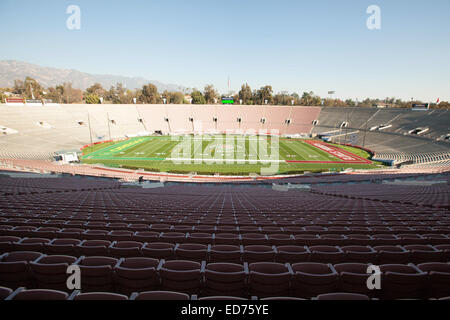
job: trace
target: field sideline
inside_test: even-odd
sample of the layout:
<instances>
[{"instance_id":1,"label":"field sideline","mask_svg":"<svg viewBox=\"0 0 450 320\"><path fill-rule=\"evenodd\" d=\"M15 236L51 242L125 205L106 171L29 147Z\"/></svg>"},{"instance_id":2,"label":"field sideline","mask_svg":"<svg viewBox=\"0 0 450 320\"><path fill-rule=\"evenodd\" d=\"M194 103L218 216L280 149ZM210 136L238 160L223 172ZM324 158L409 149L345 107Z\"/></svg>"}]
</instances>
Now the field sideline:
<instances>
[{"instance_id":1,"label":"field sideline","mask_svg":"<svg viewBox=\"0 0 450 320\"><path fill-rule=\"evenodd\" d=\"M218 135L205 137L199 136L173 137L167 136L138 137L116 142L109 142L85 147L83 151L82 162L93 164L102 164L112 167L118 167L134 169L142 169L158 172L186 173L195 172L199 174L246 175L253 173L258 173L261 169L277 163L278 167L278 174L301 173L305 171L338 171L350 168L359 169L377 168L377 164L367 159L371 156L361 149L348 147L343 148L317 140L303 139L290 139L280 138L278 144L278 152L271 153L272 141L271 137L239 136L229 136ZM277 146L274 139L273 146Z\"/></svg>"}]
</instances>

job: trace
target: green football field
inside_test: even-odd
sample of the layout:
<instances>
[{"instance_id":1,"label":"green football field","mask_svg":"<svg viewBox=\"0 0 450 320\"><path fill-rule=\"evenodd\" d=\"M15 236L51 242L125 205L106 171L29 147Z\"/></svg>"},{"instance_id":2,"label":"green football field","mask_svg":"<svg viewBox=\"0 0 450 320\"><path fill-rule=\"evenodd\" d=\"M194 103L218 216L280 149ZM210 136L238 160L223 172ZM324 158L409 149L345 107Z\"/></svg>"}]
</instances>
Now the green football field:
<instances>
[{"instance_id":1,"label":"green football field","mask_svg":"<svg viewBox=\"0 0 450 320\"><path fill-rule=\"evenodd\" d=\"M83 149L82 162L92 164L101 164L111 167L118 167L132 169L142 169L155 172L185 173L235 175L261 174L261 169L269 170L270 174L291 174L304 172L335 171L345 170L349 168L358 169L377 168L378 164L367 159L371 156L366 152L357 148L329 144L319 140L274 138L262 136L227 136L223 135L205 136L192 136L160 136L136 137L121 141L109 142L88 146Z\"/></svg>"}]
</instances>

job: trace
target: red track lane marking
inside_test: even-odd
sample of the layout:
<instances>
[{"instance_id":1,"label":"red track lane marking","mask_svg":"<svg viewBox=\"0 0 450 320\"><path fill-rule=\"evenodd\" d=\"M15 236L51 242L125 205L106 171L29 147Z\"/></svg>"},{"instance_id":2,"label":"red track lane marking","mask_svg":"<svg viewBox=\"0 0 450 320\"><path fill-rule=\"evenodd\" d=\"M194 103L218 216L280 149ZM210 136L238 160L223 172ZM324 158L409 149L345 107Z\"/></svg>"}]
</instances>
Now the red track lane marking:
<instances>
[{"instance_id":1,"label":"red track lane marking","mask_svg":"<svg viewBox=\"0 0 450 320\"><path fill-rule=\"evenodd\" d=\"M305 142L316 148L328 153L333 156L343 160L339 162L329 161L316 161L316 163L320 163L327 164L331 163L354 164L371 164L371 161L360 157L348 151L321 142L310 140L305 140ZM331 152L326 149L332 149L336 151L336 153ZM352 158L353 160L345 159L345 156ZM342 153L344 157L340 156ZM312 163L310 162L304 162L307 163ZM290 161L286 161L289 163ZM298 163L302 163L301 161Z\"/></svg>"},{"instance_id":2,"label":"red track lane marking","mask_svg":"<svg viewBox=\"0 0 450 320\"><path fill-rule=\"evenodd\" d=\"M191 177L187 175L166 175L154 173L138 173L139 175L146 176L161 177L174 178L193 179L197 179L220 180L241 180L245 181L246 180L251 181L255 179L251 177L224 177L226 176L218 177L193 176ZM120 173L127 173L132 174L133 172L117 170L118 169L110 169L106 168L96 167L96 169L106 171ZM279 179L281 178L276 176L272 176L270 177L256 177L256 180L268 180Z\"/></svg>"}]
</instances>

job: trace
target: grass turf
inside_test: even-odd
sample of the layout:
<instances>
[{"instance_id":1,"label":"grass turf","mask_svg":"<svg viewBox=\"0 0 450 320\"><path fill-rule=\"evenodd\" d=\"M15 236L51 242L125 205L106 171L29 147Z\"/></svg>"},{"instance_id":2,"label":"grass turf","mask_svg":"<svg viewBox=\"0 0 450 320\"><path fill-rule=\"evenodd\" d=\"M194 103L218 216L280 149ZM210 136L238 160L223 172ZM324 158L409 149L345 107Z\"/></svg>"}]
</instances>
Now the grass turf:
<instances>
[{"instance_id":1,"label":"grass turf","mask_svg":"<svg viewBox=\"0 0 450 320\"><path fill-rule=\"evenodd\" d=\"M227 138L221 134L214 136L208 136L208 140L198 136L176 137L163 136L147 137L137 137L122 141L111 142L89 146L83 149L82 163L103 164L107 166L134 169L143 169L156 172L189 173L194 172L201 174L244 175L261 172L261 168L269 168L271 163L250 163L250 159L260 160L257 137L232 136ZM326 144L318 140L292 139L279 138L279 156L275 157L278 164L278 174L288 174L301 173L305 171L315 172L326 171L338 171L350 168L357 169L368 169L378 167L378 163L362 160L371 157L368 153L360 149L351 147ZM320 142L320 146L331 147L338 152L343 152L356 160L352 163L344 160L335 154L325 151L323 147L317 147L311 144ZM221 159L229 152L234 155L232 164L222 163L214 163L214 161L195 163L194 158L198 161L206 158ZM268 148L263 146L262 150L269 150L272 143L272 138L260 137L267 141ZM190 159L181 163L174 163L173 158ZM182 146L188 151L183 155ZM245 163L239 163L238 160L245 160ZM269 158L261 156L264 160Z\"/></svg>"}]
</instances>

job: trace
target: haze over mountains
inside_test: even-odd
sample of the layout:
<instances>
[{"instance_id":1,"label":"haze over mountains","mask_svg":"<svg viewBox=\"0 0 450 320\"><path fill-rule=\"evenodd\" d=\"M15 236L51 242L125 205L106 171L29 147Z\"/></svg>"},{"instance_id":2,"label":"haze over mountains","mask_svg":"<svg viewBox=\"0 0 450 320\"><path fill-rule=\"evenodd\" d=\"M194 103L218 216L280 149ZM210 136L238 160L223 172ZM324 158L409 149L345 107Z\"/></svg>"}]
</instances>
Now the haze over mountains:
<instances>
[{"instance_id":1,"label":"haze over mountains","mask_svg":"<svg viewBox=\"0 0 450 320\"><path fill-rule=\"evenodd\" d=\"M43 87L51 87L62 84L65 82L72 82L73 87L84 90L95 83L100 83L106 90L120 82L129 89L141 88L145 84L152 83L157 87L159 92L167 91L184 91L186 88L182 86L173 84L165 84L155 80L149 80L139 77L128 77L117 75L100 75L81 72L77 70L67 69L61 69L45 67L25 62L10 60L0 61L0 87L12 87L14 84L14 80L23 80L28 76L35 78Z\"/></svg>"}]
</instances>

